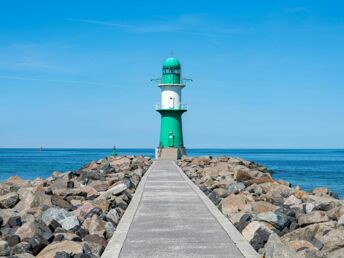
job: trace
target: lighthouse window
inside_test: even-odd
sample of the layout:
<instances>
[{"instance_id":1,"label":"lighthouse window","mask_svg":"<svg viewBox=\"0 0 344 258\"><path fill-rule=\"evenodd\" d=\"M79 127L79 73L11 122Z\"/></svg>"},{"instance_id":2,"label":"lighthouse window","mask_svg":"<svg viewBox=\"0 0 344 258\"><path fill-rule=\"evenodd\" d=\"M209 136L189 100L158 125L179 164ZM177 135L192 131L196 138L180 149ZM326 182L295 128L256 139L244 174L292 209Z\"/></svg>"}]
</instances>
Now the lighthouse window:
<instances>
[{"instance_id":1,"label":"lighthouse window","mask_svg":"<svg viewBox=\"0 0 344 258\"><path fill-rule=\"evenodd\" d=\"M163 74L180 74L180 69L163 69Z\"/></svg>"}]
</instances>

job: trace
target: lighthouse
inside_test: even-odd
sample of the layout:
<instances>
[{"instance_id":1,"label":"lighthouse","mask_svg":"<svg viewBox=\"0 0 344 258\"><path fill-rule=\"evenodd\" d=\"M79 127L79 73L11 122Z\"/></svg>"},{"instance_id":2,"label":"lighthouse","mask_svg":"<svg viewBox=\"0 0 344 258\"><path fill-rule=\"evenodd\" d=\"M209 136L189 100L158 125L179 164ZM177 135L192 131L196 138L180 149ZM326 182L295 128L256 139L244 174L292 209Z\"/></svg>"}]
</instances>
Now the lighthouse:
<instances>
[{"instance_id":1,"label":"lighthouse","mask_svg":"<svg viewBox=\"0 0 344 258\"><path fill-rule=\"evenodd\" d=\"M156 105L156 110L161 114L160 137L159 145L156 149L156 158L161 159L179 159L184 155L186 155L186 151L183 140L182 123L182 114L187 111L187 106L182 103L182 90L185 86L185 81L190 80L181 78L181 66L179 60L173 57L169 57L163 62L161 79L154 80L159 82L159 87L161 90L161 103Z\"/></svg>"}]
</instances>

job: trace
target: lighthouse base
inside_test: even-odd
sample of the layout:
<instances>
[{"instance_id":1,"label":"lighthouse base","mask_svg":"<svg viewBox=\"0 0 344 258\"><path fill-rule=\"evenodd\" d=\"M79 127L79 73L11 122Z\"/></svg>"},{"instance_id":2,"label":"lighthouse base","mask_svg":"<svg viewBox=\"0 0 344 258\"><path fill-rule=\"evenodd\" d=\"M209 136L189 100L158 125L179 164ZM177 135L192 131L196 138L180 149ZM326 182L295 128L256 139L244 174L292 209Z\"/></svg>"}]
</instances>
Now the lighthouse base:
<instances>
[{"instance_id":1,"label":"lighthouse base","mask_svg":"<svg viewBox=\"0 0 344 258\"><path fill-rule=\"evenodd\" d=\"M181 147L177 148L156 148L155 157L157 158L155 159L173 160L177 160L182 158L182 156L186 155L186 150L184 147Z\"/></svg>"}]
</instances>

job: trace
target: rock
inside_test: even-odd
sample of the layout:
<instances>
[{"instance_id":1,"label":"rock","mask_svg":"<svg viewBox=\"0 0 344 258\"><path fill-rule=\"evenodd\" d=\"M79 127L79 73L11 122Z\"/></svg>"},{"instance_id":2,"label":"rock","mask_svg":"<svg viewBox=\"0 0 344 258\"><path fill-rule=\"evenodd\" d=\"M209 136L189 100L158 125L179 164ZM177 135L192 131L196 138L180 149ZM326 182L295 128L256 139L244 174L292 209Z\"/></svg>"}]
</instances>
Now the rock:
<instances>
[{"instance_id":1,"label":"rock","mask_svg":"<svg viewBox=\"0 0 344 258\"><path fill-rule=\"evenodd\" d=\"M93 197L97 197L99 194L97 190L90 186L84 186L78 189L81 193L82 192L86 193L86 195L88 199Z\"/></svg>"},{"instance_id":2,"label":"rock","mask_svg":"<svg viewBox=\"0 0 344 258\"><path fill-rule=\"evenodd\" d=\"M211 192L207 195L210 200L217 206L220 202L221 200L222 199L218 197L214 191Z\"/></svg>"},{"instance_id":3,"label":"rock","mask_svg":"<svg viewBox=\"0 0 344 258\"><path fill-rule=\"evenodd\" d=\"M344 225L344 214L338 219L338 223L336 224L340 225Z\"/></svg>"},{"instance_id":4,"label":"rock","mask_svg":"<svg viewBox=\"0 0 344 258\"><path fill-rule=\"evenodd\" d=\"M117 225L119 223L120 217L116 209L112 209L106 214L106 218L110 221L115 225Z\"/></svg>"},{"instance_id":5,"label":"rock","mask_svg":"<svg viewBox=\"0 0 344 258\"><path fill-rule=\"evenodd\" d=\"M322 249L323 252L328 252L332 251L336 249L343 248L344 246L344 229L340 228L339 229L335 229L328 232L321 238L320 239L324 246Z\"/></svg>"},{"instance_id":6,"label":"rock","mask_svg":"<svg viewBox=\"0 0 344 258\"><path fill-rule=\"evenodd\" d=\"M237 182L229 184L227 189L228 193L229 194L235 193L234 194L241 192L245 189L245 185L243 183L239 182Z\"/></svg>"},{"instance_id":7,"label":"rock","mask_svg":"<svg viewBox=\"0 0 344 258\"><path fill-rule=\"evenodd\" d=\"M68 181L67 184L67 188L74 188L75 184L74 185L74 181Z\"/></svg>"},{"instance_id":8,"label":"rock","mask_svg":"<svg viewBox=\"0 0 344 258\"><path fill-rule=\"evenodd\" d=\"M61 224L57 222L57 221L53 219L48 225L49 229L53 232L58 228L61 227Z\"/></svg>"},{"instance_id":9,"label":"rock","mask_svg":"<svg viewBox=\"0 0 344 258\"><path fill-rule=\"evenodd\" d=\"M96 243L92 242L89 242L85 241L83 247L84 251L86 254L93 255L99 258L105 249L105 247Z\"/></svg>"},{"instance_id":10,"label":"rock","mask_svg":"<svg viewBox=\"0 0 344 258\"><path fill-rule=\"evenodd\" d=\"M21 242L19 243L13 247L12 246L12 251L14 255L15 253L17 257L17 254L31 253L31 245L27 242Z\"/></svg>"},{"instance_id":11,"label":"rock","mask_svg":"<svg viewBox=\"0 0 344 258\"><path fill-rule=\"evenodd\" d=\"M16 193L10 193L0 196L0 208L3 209L7 209L12 208L18 203L19 199L19 195Z\"/></svg>"},{"instance_id":12,"label":"rock","mask_svg":"<svg viewBox=\"0 0 344 258\"><path fill-rule=\"evenodd\" d=\"M58 207L61 208L68 210L71 210L73 207L73 205L67 201L62 198L61 196L54 195L51 197L51 201L53 205Z\"/></svg>"},{"instance_id":13,"label":"rock","mask_svg":"<svg viewBox=\"0 0 344 258\"><path fill-rule=\"evenodd\" d=\"M86 219L83 224L82 227L86 229L91 234L93 234L101 236L101 237L104 236L105 230L105 221L101 220L98 215L94 215L91 217Z\"/></svg>"},{"instance_id":14,"label":"rock","mask_svg":"<svg viewBox=\"0 0 344 258\"><path fill-rule=\"evenodd\" d=\"M0 256L8 256L10 253L10 248L7 241L1 240L0 241Z\"/></svg>"},{"instance_id":15,"label":"rock","mask_svg":"<svg viewBox=\"0 0 344 258\"><path fill-rule=\"evenodd\" d=\"M250 175L248 171L249 169L245 168L247 167L243 167L239 169L240 170L235 171L234 178L236 181L241 182L253 179L251 175Z\"/></svg>"},{"instance_id":16,"label":"rock","mask_svg":"<svg viewBox=\"0 0 344 258\"><path fill-rule=\"evenodd\" d=\"M256 201L258 202L254 202L251 204L252 208L252 212L255 213L259 213L271 211L276 211L279 207L268 202L262 201Z\"/></svg>"},{"instance_id":17,"label":"rock","mask_svg":"<svg viewBox=\"0 0 344 258\"><path fill-rule=\"evenodd\" d=\"M98 235L87 235L84 237L84 241L96 243L105 247L106 247L108 242L103 238Z\"/></svg>"},{"instance_id":18,"label":"rock","mask_svg":"<svg viewBox=\"0 0 344 258\"><path fill-rule=\"evenodd\" d=\"M35 236L31 238L28 243L31 245L31 248L33 255L36 255L44 248L50 243L46 241L42 238L38 236Z\"/></svg>"},{"instance_id":19,"label":"rock","mask_svg":"<svg viewBox=\"0 0 344 258\"><path fill-rule=\"evenodd\" d=\"M264 213L260 213L253 217L253 220L259 221L263 221L267 222L271 224L280 230L281 230L285 227L289 226L289 225L291 222L290 218L286 215L282 213L276 212L262 212Z\"/></svg>"},{"instance_id":20,"label":"rock","mask_svg":"<svg viewBox=\"0 0 344 258\"><path fill-rule=\"evenodd\" d=\"M88 213L93 209L96 207L96 206L89 202L85 202L84 204L77 209L72 212L73 214L79 218L85 218Z\"/></svg>"},{"instance_id":21,"label":"rock","mask_svg":"<svg viewBox=\"0 0 344 258\"><path fill-rule=\"evenodd\" d=\"M246 192L247 191L251 193L256 196L259 196L263 194L263 190L261 186L255 183L253 184L252 184L246 188Z\"/></svg>"},{"instance_id":22,"label":"rock","mask_svg":"<svg viewBox=\"0 0 344 258\"><path fill-rule=\"evenodd\" d=\"M340 248L340 249L335 250L327 255L326 257L329 258L343 258L344 256L344 248Z\"/></svg>"},{"instance_id":23,"label":"rock","mask_svg":"<svg viewBox=\"0 0 344 258\"><path fill-rule=\"evenodd\" d=\"M59 221L59 222L61 225L63 229L68 230L69 230L77 226L79 226L79 221L76 216L71 216L69 217L68 217L64 219Z\"/></svg>"},{"instance_id":24,"label":"rock","mask_svg":"<svg viewBox=\"0 0 344 258\"><path fill-rule=\"evenodd\" d=\"M273 233L270 236L268 241L265 246L264 251L264 257L267 258L292 258L290 257L297 258L301 258L301 256L295 251L282 243L277 234Z\"/></svg>"},{"instance_id":25,"label":"rock","mask_svg":"<svg viewBox=\"0 0 344 258\"><path fill-rule=\"evenodd\" d=\"M81 239L77 234L68 232L66 233L59 233L55 235L55 238L63 240L78 241L78 242L82 240Z\"/></svg>"},{"instance_id":26,"label":"rock","mask_svg":"<svg viewBox=\"0 0 344 258\"><path fill-rule=\"evenodd\" d=\"M57 252L64 252L76 254L78 253L82 253L82 245L81 243L65 240L65 241L54 243L49 245L42 250L36 257L39 258L50 258L54 257Z\"/></svg>"},{"instance_id":27,"label":"rock","mask_svg":"<svg viewBox=\"0 0 344 258\"><path fill-rule=\"evenodd\" d=\"M122 183L120 183L112 187L104 193L108 194L111 193L111 195L118 195L120 194L128 188L126 184Z\"/></svg>"},{"instance_id":28,"label":"rock","mask_svg":"<svg viewBox=\"0 0 344 258\"><path fill-rule=\"evenodd\" d=\"M330 194L330 190L329 192L328 188L324 187L321 187L313 189L312 193L316 195L321 195L319 196L324 195L328 195Z\"/></svg>"},{"instance_id":29,"label":"rock","mask_svg":"<svg viewBox=\"0 0 344 258\"><path fill-rule=\"evenodd\" d=\"M21 240L31 238L36 235L41 235L45 232L50 232L50 230L43 222L36 220L32 221L29 221L25 223L20 227L16 230L15 234L19 236Z\"/></svg>"},{"instance_id":30,"label":"rock","mask_svg":"<svg viewBox=\"0 0 344 258\"><path fill-rule=\"evenodd\" d=\"M13 185L15 189L21 188L28 187L30 186L29 182L24 180L18 176L11 176L11 177L7 179L5 183L8 185L13 187Z\"/></svg>"},{"instance_id":31,"label":"rock","mask_svg":"<svg viewBox=\"0 0 344 258\"><path fill-rule=\"evenodd\" d=\"M114 233L116 228L112 225L114 224L110 222L106 222L105 225L105 235L106 239L111 239L111 238Z\"/></svg>"},{"instance_id":32,"label":"rock","mask_svg":"<svg viewBox=\"0 0 344 258\"><path fill-rule=\"evenodd\" d=\"M249 223L242 231L243 236L246 238L256 251L264 247L264 246L268 240L270 235L273 231L269 228L263 223L255 221ZM269 226L273 228L271 225Z\"/></svg>"},{"instance_id":33,"label":"rock","mask_svg":"<svg viewBox=\"0 0 344 258\"><path fill-rule=\"evenodd\" d=\"M303 205L303 209L306 214L308 214L312 212L315 207L316 206L312 203L306 203Z\"/></svg>"},{"instance_id":34,"label":"rock","mask_svg":"<svg viewBox=\"0 0 344 258\"><path fill-rule=\"evenodd\" d=\"M229 194L229 192L225 189L220 187L213 190L213 191L218 197L223 198L227 197Z\"/></svg>"},{"instance_id":35,"label":"rock","mask_svg":"<svg viewBox=\"0 0 344 258\"><path fill-rule=\"evenodd\" d=\"M6 224L7 226L12 228L16 227L20 227L22 225L22 221L20 216L14 216L10 218L9 218Z\"/></svg>"},{"instance_id":36,"label":"rock","mask_svg":"<svg viewBox=\"0 0 344 258\"><path fill-rule=\"evenodd\" d=\"M20 237L17 235L12 235L5 238L7 239L5 239L8 243L9 246L12 247L16 245L20 242Z\"/></svg>"},{"instance_id":37,"label":"rock","mask_svg":"<svg viewBox=\"0 0 344 258\"><path fill-rule=\"evenodd\" d=\"M324 222L329 221L329 219L325 212L321 211L312 211L312 212L308 214L300 215L297 219L299 225L302 226L303 226L315 223Z\"/></svg>"},{"instance_id":38,"label":"rock","mask_svg":"<svg viewBox=\"0 0 344 258\"><path fill-rule=\"evenodd\" d=\"M222 213L226 215L232 213L234 213L242 211L251 211L252 208L250 204L251 201L247 198L247 196L241 193L237 195L231 194L233 195L230 195L224 199L221 205L221 209Z\"/></svg>"},{"instance_id":39,"label":"rock","mask_svg":"<svg viewBox=\"0 0 344 258\"><path fill-rule=\"evenodd\" d=\"M284 201L284 205L297 205L302 203L302 200L301 200L297 198L293 195L291 195Z\"/></svg>"},{"instance_id":40,"label":"rock","mask_svg":"<svg viewBox=\"0 0 344 258\"><path fill-rule=\"evenodd\" d=\"M55 258L70 258L74 257L70 254L66 252L62 251L63 252L57 252L54 257Z\"/></svg>"},{"instance_id":41,"label":"rock","mask_svg":"<svg viewBox=\"0 0 344 258\"><path fill-rule=\"evenodd\" d=\"M75 258L93 258L93 256L88 254L82 253L78 254L76 254L72 257Z\"/></svg>"},{"instance_id":42,"label":"rock","mask_svg":"<svg viewBox=\"0 0 344 258\"><path fill-rule=\"evenodd\" d=\"M309 241L303 240L294 240L286 244L292 249L298 252L299 251L306 249L317 250L315 246L311 243Z\"/></svg>"},{"instance_id":43,"label":"rock","mask_svg":"<svg viewBox=\"0 0 344 258\"><path fill-rule=\"evenodd\" d=\"M48 208L42 215L42 220L47 224L45 225L49 225L52 220L56 220L65 230L69 230L79 225L79 222L76 216L75 216L71 213L64 210L65 209L52 208Z\"/></svg>"},{"instance_id":44,"label":"rock","mask_svg":"<svg viewBox=\"0 0 344 258\"><path fill-rule=\"evenodd\" d=\"M290 242L294 240L305 240L313 243L312 240L320 235L324 235L325 233L330 231L333 230L336 225L336 221L328 221L330 222L325 222L316 224L312 224L302 228L299 228L284 235L281 238L283 242Z\"/></svg>"}]
</instances>

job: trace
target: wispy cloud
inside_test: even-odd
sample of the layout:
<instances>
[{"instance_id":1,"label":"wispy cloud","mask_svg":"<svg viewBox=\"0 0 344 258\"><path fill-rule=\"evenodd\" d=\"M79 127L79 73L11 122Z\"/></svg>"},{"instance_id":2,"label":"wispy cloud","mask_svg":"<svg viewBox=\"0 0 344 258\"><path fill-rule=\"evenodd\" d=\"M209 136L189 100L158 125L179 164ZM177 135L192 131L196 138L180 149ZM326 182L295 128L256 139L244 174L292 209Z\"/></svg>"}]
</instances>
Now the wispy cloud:
<instances>
[{"instance_id":1,"label":"wispy cloud","mask_svg":"<svg viewBox=\"0 0 344 258\"><path fill-rule=\"evenodd\" d=\"M95 82L88 81L70 80L62 80L46 79L36 78L24 77L12 76L0 75L0 79L11 80L31 81L44 82L60 83L67 84L82 84L100 86L104 86L113 85L113 83Z\"/></svg>"},{"instance_id":2,"label":"wispy cloud","mask_svg":"<svg viewBox=\"0 0 344 258\"><path fill-rule=\"evenodd\" d=\"M90 24L106 26L127 31L134 33L149 33L162 32L166 32L178 30L180 29L178 25L170 24L145 25L131 25L123 23L104 21L88 19L65 19L69 21L84 23L89 24Z\"/></svg>"},{"instance_id":3,"label":"wispy cloud","mask_svg":"<svg viewBox=\"0 0 344 258\"><path fill-rule=\"evenodd\" d=\"M240 28L229 28L213 22L209 21L207 16L203 14L186 14L178 17L172 18L160 17L153 20L147 21L143 23L137 24L132 24L115 21L106 21L90 19L66 19L68 21L94 25L105 26L118 30L120 30L131 33L143 34L160 33L171 32L194 35L198 35L206 38L210 41L215 44L219 44L218 36L232 34L236 34L242 31Z\"/></svg>"}]
</instances>

